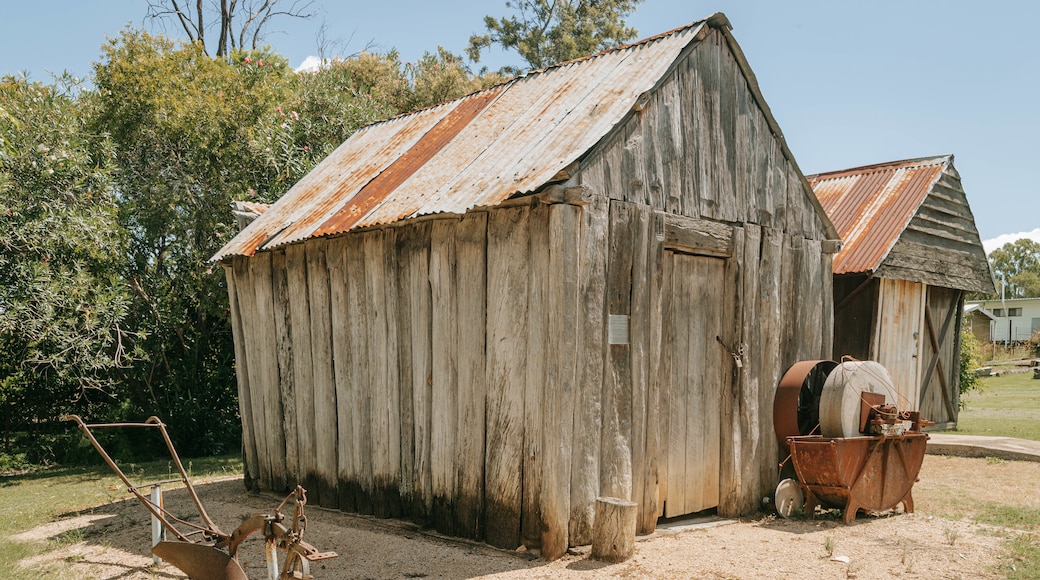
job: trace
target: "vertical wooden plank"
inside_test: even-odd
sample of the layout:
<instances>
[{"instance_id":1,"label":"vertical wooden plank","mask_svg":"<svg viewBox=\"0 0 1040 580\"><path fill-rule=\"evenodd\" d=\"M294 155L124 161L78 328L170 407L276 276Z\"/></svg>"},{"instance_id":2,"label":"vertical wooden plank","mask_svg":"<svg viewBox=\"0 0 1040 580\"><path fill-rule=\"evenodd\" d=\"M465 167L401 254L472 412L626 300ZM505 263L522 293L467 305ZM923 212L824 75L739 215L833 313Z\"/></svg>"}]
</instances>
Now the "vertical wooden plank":
<instances>
[{"instance_id":1,"label":"vertical wooden plank","mask_svg":"<svg viewBox=\"0 0 1040 580\"><path fill-rule=\"evenodd\" d=\"M337 442L337 504L340 509L352 512L358 511L356 491L358 478L358 471L354 449L351 443L354 439L354 407L351 395L354 386L351 376L355 348L350 339L350 328L355 322L351 316L348 293L348 277L352 274L346 269L347 237L332 238L327 242L326 259L330 284L330 317L332 330L333 366L336 388Z\"/></svg>"},{"instance_id":2,"label":"vertical wooden plank","mask_svg":"<svg viewBox=\"0 0 1040 580\"><path fill-rule=\"evenodd\" d=\"M822 272L822 255L821 244L819 240L806 239L803 243L803 255L800 262L801 270L799 279L803 281L803 288L808 293L803 295L799 301L799 319L804 321L804 326L800 339L805 342L801 353L803 359L810 360L824 355L823 319L825 306L829 303L824 293L825 284L824 278L832 279L832 272ZM833 314L833 306L828 309Z\"/></svg>"},{"instance_id":3,"label":"vertical wooden plank","mask_svg":"<svg viewBox=\"0 0 1040 580\"><path fill-rule=\"evenodd\" d=\"M749 96L748 101L748 114L749 130L747 143L749 160L751 164L751 174L748 196L754 205L755 213L750 217L753 222L764 227L773 227L774 223L775 203L773 192L769 186L769 179L771 159L775 138L755 100Z\"/></svg>"},{"instance_id":4,"label":"vertical wooden plank","mask_svg":"<svg viewBox=\"0 0 1040 580\"><path fill-rule=\"evenodd\" d=\"M781 262L781 324L779 329L781 333L781 346L782 368L786 369L802 359L799 350L800 341L798 335L798 308L799 292L802 284L799 278L802 238L798 236L784 235Z\"/></svg>"},{"instance_id":5,"label":"vertical wooden plank","mask_svg":"<svg viewBox=\"0 0 1040 580\"><path fill-rule=\"evenodd\" d=\"M408 268L410 284L407 293L412 319L410 326L412 361L412 403L414 411L414 487L415 499L411 505L417 520L424 521L431 515L433 499L431 457L433 357L432 348L432 329L433 315L431 303L430 261L431 226L428 222L414 225L407 264L402 264Z\"/></svg>"},{"instance_id":6,"label":"vertical wooden plank","mask_svg":"<svg viewBox=\"0 0 1040 580\"><path fill-rule=\"evenodd\" d=\"M338 473L337 445L338 441L337 411L334 370L332 364L332 350L330 306L329 277L325 253L327 240L314 240L306 244L307 269L311 316L311 350L314 367L313 375L314 389L314 427L317 435L315 442L317 463L316 468L318 483L318 503L323 506L338 507L337 481Z\"/></svg>"},{"instance_id":7,"label":"vertical wooden plank","mask_svg":"<svg viewBox=\"0 0 1040 580\"><path fill-rule=\"evenodd\" d=\"M457 441L455 460L456 470L456 501L453 507L456 534L476 539L482 537L482 528L484 496L486 373L486 270L487 212L466 214L456 229L456 301L458 358Z\"/></svg>"},{"instance_id":8,"label":"vertical wooden plank","mask_svg":"<svg viewBox=\"0 0 1040 580\"><path fill-rule=\"evenodd\" d=\"M787 191L786 216L786 232L793 236L804 237L805 233L803 226L803 213L806 209L807 203L805 197L806 194L801 183L801 177L791 164L786 164Z\"/></svg>"},{"instance_id":9,"label":"vertical wooden plank","mask_svg":"<svg viewBox=\"0 0 1040 580\"><path fill-rule=\"evenodd\" d=\"M714 137L718 142L716 161L718 180L718 208L717 219L729 222L746 221L747 200L744 192L736 187L737 174L746 175L747 171L746 166L736 167L738 119L738 92L745 93L739 85L742 76L729 50L728 44L719 31L711 34L713 47L717 51L718 65L718 120Z\"/></svg>"},{"instance_id":10,"label":"vertical wooden plank","mask_svg":"<svg viewBox=\"0 0 1040 580\"><path fill-rule=\"evenodd\" d=\"M378 517L389 517L387 491L392 488L395 480L390 450L395 447L391 442L390 415L391 409L389 354L387 350L387 309L385 289L386 283L383 231L377 230L361 234L365 273L365 300L364 307L367 313L366 360L365 386L367 386L369 415L367 425L371 439L373 514Z\"/></svg>"},{"instance_id":11,"label":"vertical wooden plank","mask_svg":"<svg viewBox=\"0 0 1040 580\"><path fill-rule=\"evenodd\" d=\"M281 428L284 438L286 486L292 488L301 483L299 470L297 425L293 349L288 284L286 268L286 259L284 250L272 251L272 277L274 305L274 319L276 331L279 392L282 411Z\"/></svg>"},{"instance_id":12,"label":"vertical wooden plank","mask_svg":"<svg viewBox=\"0 0 1040 580\"><path fill-rule=\"evenodd\" d=\"M392 329L397 341L396 364L396 377L399 387L400 445L400 476L398 480L399 493L402 503L402 512L405 517L414 518L418 515L414 509L416 472L415 468L416 462L414 396L416 385L414 379L412 325L419 323L414 318L411 295L412 287L410 260L415 248L416 231L413 225L396 229L396 244L386 250L393 253L395 268L391 270L396 288L396 328Z\"/></svg>"},{"instance_id":13,"label":"vertical wooden plank","mask_svg":"<svg viewBox=\"0 0 1040 580\"><path fill-rule=\"evenodd\" d=\"M578 296L579 286L577 274L579 270L577 246L580 242L581 209L564 203L549 207L549 251L547 299L548 319L548 333L545 356L546 360L546 376L545 391L546 401L555 401L543 408L543 434L545 440L541 478L542 485L540 507L543 524L541 547L543 559L553 560L563 556L568 546L568 519L570 512L570 494L571 436L573 428L577 349Z\"/></svg>"},{"instance_id":14,"label":"vertical wooden plank","mask_svg":"<svg viewBox=\"0 0 1040 580\"><path fill-rule=\"evenodd\" d=\"M603 383L603 416L601 452L600 486L602 495L630 500L632 488L631 438L632 434L633 388L631 329L633 274L633 261L636 251L638 210L635 204L611 201L609 214L610 222L608 263L606 283L606 301L608 317L620 317L629 328L628 337L624 342L613 341L609 343L607 367Z\"/></svg>"},{"instance_id":15,"label":"vertical wooden plank","mask_svg":"<svg viewBox=\"0 0 1040 580\"><path fill-rule=\"evenodd\" d=\"M295 389L297 416L298 458L301 484L310 491L317 491L316 452L315 438L313 365L312 360L310 330L311 321L310 314L306 256L304 244L294 244L285 248L290 314L292 321L290 328L293 347L293 373Z\"/></svg>"},{"instance_id":16,"label":"vertical wooden plank","mask_svg":"<svg viewBox=\"0 0 1040 580\"><path fill-rule=\"evenodd\" d=\"M635 235L633 246L630 334L631 346L631 421L629 431L630 437L628 447L631 469L630 475L631 487L629 499L641 503L644 497L648 419L649 374L651 342L651 299L650 248L654 246L653 212L649 206L639 206L634 216L633 227Z\"/></svg>"},{"instance_id":17,"label":"vertical wooden plank","mask_svg":"<svg viewBox=\"0 0 1040 580\"><path fill-rule=\"evenodd\" d=\"M591 203L582 208L582 223L579 271L579 299L581 303L578 331L578 377L576 392L570 488L570 501L571 509L568 534L572 544L581 545L591 542L596 497L600 496L600 455L602 411L601 403L604 380L605 346L605 295L604 282L607 268L608 218L610 201L601 196L595 196Z\"/></svg>"},{"instance_id":18,"label":"vertical wooden plank","mask_svg":"<svg viewBox=\"0 0 1040 580\"><path fill-rule=\"evenodd\" d=\"M457 376L458 323L455 278L456 251L455 242L456 220L438 220L432 224L429 274L431 287L432 333L431 435L430 454L432 497L432 521L438 532L456 536L452 514L452 500L456 496L455 479L456 438L458 409Z\"/></svg>"},{"instance_id":19,"label":"vertical wooden plank","mask_svg":"<svg viewBox=\"0 0 1040 580\"><path fill-rule=\"evenodd\" d=\"M404 438L402 412L402 391L398 373L399 361L398 314L397 306L399 290L396 273L399 267L396 257L397 228L389 228L381 231L382 239L381 255L383 260L384 298L386 313L386 330L385 357L388 397L386 404L389 437L388 448L389 457L388 462L389 475L385 490L387 512L390 517L399 518L402 514L402 497L400 484L402 476L402 442Z\"/></svg>"},{"instance_id":20,"label":"vertical wooden plank","mask_svg":"<svg viewBox=\"0 0 1040 580\"><path fill-rule=\"evenodd\" d=\"M682 98L681 88L683 84L676 79L665 84L661 90L659 120L656 133L657 143L660 153L661 177L663 192L661 208L671 213L679 213L682 206L681 200L684 194L683 178L685 158L688 154L683 139L683 129L681 125L684 114L684 103L689 102ZM699 217L699 212L696 204L691 204L686 214L692 217Z\"/></svg>"},{"instance_id":21,"label":"vertical wooden plank","mask_svg":"<svg viewBox=\"0 0 1040 580\"><path fill-rule=\"evenodd\" d=\"M521 519L521 541L528 546L540 546L543 523L541 508L543 455L549 442L543 438L543 411L545 402L546 368L546 348L549 330L547 301L548 297L549 263L549 209L547 205L538 204L531 209L529 221L529 280L527 288L529 308L528 315L528 326L526 334L527 350L523 437L524 450Z\"/></svg>"},{"instance_id":22,"label":"vertical wooden plank","mask_svg":"<svg viewBox=\"0 0 1040 580\"><path fill-rule=\"evenodd\" d=\"M732 189L726 187L726 172L724 162L725 153L723 149L724 138L721 120L720 100L721 94L719 32L711 32L694 53L697 57L698 74L701 81L699 96L702 104L698 149L701 161L700 201L701 215L706 218L721 219L724 211L721 206L730 203L732 197L728 195Z\"/></svg>"},{"instance_id":23,"label":"vertical wooden plank","mask_svg":"<svg viewBox=\"0 0 1040 580\"><path fill-rule=\"evenodd\" d=\"M638 478L641 494L637 496L633 490L633 498L639 502L637 517L637 534L648 534L654 531L659 513L659 447L661 420L662 347L663 303L666 294L662 286L662 264L664 256L664 214L658 211L650 213L648 226L646 251L642 259L645 264L641 271L645 272L646 312L639 326L646 333L645 346L646 351L645 376L646 391L645 400L645 420L642 429L643 437L641 470L633 473L634 482Z\"/></svg>"},{"instance_id":24,"label":"vertical wooden plank","mask_svg":"<svg viewBox=\"0 0 1040 580\"><path fill-rule=\"evenodd\" d=\"M703 41L679 69L679 94L681 105L679 109L679 124L682 138L681 163L682 187L678 205L669 205L669 212L696 217L702 216L701 196L710 194L703 194L702 189L710 187L710 182L706 181L706 162L707 156L702 146L705 132L704 125L703 103L700 94L704 89L698 65L701 59L697 56L703 47Z\"/></svg>"},{"instance_id":25,"label":"vertical wooden plank","mask_svg":"<svg viewBox=\"0 0 1040 580\"><path fill-rule=\"evenodd\" d=\"M727 265L737 276L736 280L727 277L727 284L733 283L742 290L738 293L731 293L731 298L736 298L736 305L728 307L739 327L732 343L726 340L731 349L743 345L746 356L742 357L740 367L734 365L730 393L724 399L723 408L729 410L723 413L719 513L734 516L750 513L758 508L759 475L758 456L763 436L760 431L758 392L760 381L755 371L754 360L758 353L757 334L759 315L757 311L758 279L758 267L761 238L761 230L754 223L735 230L734 246L743 238L739 252Z\"/></svg>"},{"instance_id":26,"label":"vertical wooden plank","mask_svg":"<svg viewBox=\"0 0 1040 580\"><path fill-rule=\"evenodd\" d=\"M738 344L740 339L738 319L741 263L742 229L733 228L734 256L728 260L705 257L695 257L697 271L695 292L699 299L695 303L699 309L691 332L694 334L690 367L698 369L691 374L695 382L699 376L701 385L690 385L687 403L688 434L697 433L688 443L692 448L698 440L703 441L698 450L696 468L691 471L690 454L687 460L687 509L692 512L719 506L720 496L723 408L732 395L735 369L733 359L716 339L719 335L727 345ZM718 284L717 280L725 280L725 284Z\"/></svg>"},{"instance_id":27,"label":"vertical wooden plank","mask_svg":"<svg viewBox=\"0 0 1040 580\"><path fill-rule=\"evenodd\" d=\"M273 336L273 326L270 320L271 310L270 287L270 253L262 252L248 260L248 275L253 293L249 306L250 315L245 322L251 339L248 343L250 364L249 370L252 395L253 415L256 427L254 434L258 447L261 483L263 489L276 490L278 485L274 461L278 453L274 446L275 436L269 428L274 417L272 397L276 390L272 383L277 377L276 361L272 355L274 345Z\"/></svg>"},{"instance_id":28,"label":"vertical wooden plank","mask_svg":"<svg viewBox=\"0 0 1040 580\"><path fill-rule=\"evenodd\" d=\"M655 209L661 209L665 207L663 187L663 180L662 149L675 145L670 143L663 143L658 135L661 112L664 105L662 101L666 97L665 86L676 84L672 81L660 86L650 97L648 103L641 112L639 124L644 151L643 158L638 161L644 164L642 170L645 176L645 188L648 204Z\"/></svg>"},{"instance_id":29,"label":"vertical wooden plank","mask_svg":"<svg viewBox=\"0 0 1040 580\"><path fill-rule=\"evenodd\" d=\"M786 159L778 140L774 137L769 144L769 172L767 178L767 187L773 199L773 214L772 219L773 227L786 232L787 214L787 167L789 163Z\"/></svg>"},{"instance_id":30,"label":"vertical wooden plank","mask_svg":"<svg viewBox=\"0 0 1040 580\"><path fill-rule=\"evenodd\" d=\"M760 496L771 495L778 476L779 447L773 434L773 399L780 380L786 370L781 357L782 297L789 293L784 290L782 275L783 233L779 229L765 228L762 233L760 257L758 272L759 285L757 313L759 318L757 347L750 354L755 374L759 376L760 386L758 401L759 417L759 432L762 438L763 451L759 465L760 475Z\"/></svg>"},{"instance_id":31,"label":"vertical wooden plank","mask_svg":"<svg viewBox=\"0 0 1040 580\"><path fill-rule=\"evenodd\" d=\"M671 467L669 462L671 445L670 436L670 416L673 405L675 350L675 317L673 313L674 296L672 277L672 269L673 261L671 252L663 251L659 261L660 273L660 343L659 364L653 384L657 401L658 412L656 429L657 487L656 493L657 511L654 519L665 515L665 506L668 496L669 471ZM658 243L663 250L663 216L659 216L655 226L661 239ZM650 519L651 515L647 513L646 518Z\"/></svg>"},{"instance_id":32,"label":"vertical wooden plank","mask_svg":"<svg viewBox=\"0 0 1040 580\"><path fill-rule=\"evenodd\" d=\"M621 151L621 158L620 171L623 181L624 187L623 191L624 199L640 204L649 204L644 161L645 155L641 124L632 120L624 126L624 146Z\"/></svg>"},{"instance_id":33,"label":"vertical wooden plank","mask_svg":"<svg viewBox=\"0 0 1040 580\"><path fill-rule=\"evenodd\" d=\"M834 311L833 266L833 255L821 251L820 258L821 296L822 300L821 309L820 329L821 339L821 349L817 356L824 360L832 357L833 347Z\"/></svg>"},{"instance_id":34,"label":"vertical wooden plank","mask_svg":"<svg viewBox=\"0 0 1040 580\"><path fill-rule=\"evenodd\" d=\"M344 319L349 321L345 328L351 352L344 362L348 363L348 376L344 382L348 389L343 394L352 417L350 438L341 441L347 448L351 462L347 469L350 479L344 484L348 489L342 494L345 500L354 504L358 513L373 514L375 510L375 481L374 477L371 396L373 388L369 381L368 370L369 315L367 259L365 255L364 238L362 234L354 233L344 237L344 265L346 292L346 312Z\"/></svg>"},{"instance_id":35,"label":"vertical wooden plank","mask_svg":"<svg viewBox=\"0 0 1040 580\"><path fill-rule=\"evenodd\" d=\"M527 335L520 331L528 326L528 289L530 254L529 207L518 207L491 211L488 216L487 271L487 430L485 454L485 539L491 545L511 549L520 545L522 492L524 454L524 397L527 381Z\"/></svg>"},{"instance_id":36,"label":"vertical wooden plank","mask_svg":"<svg viewBox=\"0 0 1040 580\"><path fill-rule=\"evenodd\" d=\"M243 466L245 485L248 490L258 489L259 460L253 431L255 427L253 418L246 343L248 337L244 327L242 309L239 293L252 290L240 289L233 263L237 262L244 263L245 257L234 257L231 265L225 265L224 270L228 288L231 320L234 339L236 380L238 389L239 406L243 435Z\"/></svg>"},{"instance_id":37,"label":"vertical wooden plank","mask_svg":"<svg viewBox=\"0 0 1040 580\"><path fill-rule=\"evenodd\" d=\"M275 322L275 311L272 269L272 252L262 252L250 258L250 267L256 299L254 325L261 364L259 381L263 386L264 426L266 433L268 460L271 471L270 489L276 492L286 490L285 463L285 438L282 429L282 412L277 353L277 332Z\"/></svg>"},{"instance_id":38,"label":"vertical wooden plank","mask_svg":"<svg viewBox=\"0 0 1040 580\"><path fill-rule=\"evenodd\" d=\"M664 402L668 410L667 453L666 487L664 516L669 518L688 513L686 509L686 484L687 411L685 387L690 376L689 357L691 332L689 326L689 314L694 307L693 300L687 281L693 274L687 257L671 254L667 273L671 278L671 307L667 321L668 331L665 342L671 347L665 352L670 361L666 391L668 396Z\"/></svg>"}]
</instances>

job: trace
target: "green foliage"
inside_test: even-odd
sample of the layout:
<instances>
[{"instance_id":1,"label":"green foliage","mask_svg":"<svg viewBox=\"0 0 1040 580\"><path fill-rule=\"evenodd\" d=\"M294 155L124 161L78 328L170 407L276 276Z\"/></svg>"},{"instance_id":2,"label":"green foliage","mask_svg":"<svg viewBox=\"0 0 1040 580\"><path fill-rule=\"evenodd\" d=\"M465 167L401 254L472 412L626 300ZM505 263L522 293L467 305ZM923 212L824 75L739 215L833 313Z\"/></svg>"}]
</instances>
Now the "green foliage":
<instances>
[{"instance_id":1,"label":"green foliage","mask_svg":"<svg viewBox=\"0 0 1040 580\"><path fill-rule=\"evenodd\" d=\"M257 158L252 147L264 123L272 117L278 103L290 97L295 77L282 57L266 52L234 55L229 61L209 59L197 45L176 46L168 40L130 29L109 43L95 72L96 129L108 132L115 149L118 172L113 183L119 199L119 221L129 236L128 263L123 275L135 296L130 315L143 333L134 346L138 360L127 384L119 417L135 419L160 414L185 444L185 455L219 453L237 444L237 408L232 337L227 319L227 295L223 273L206 262L236 231L229 209L231 199L244 198L258 190L272 197L286 188L268 162Z\"/></svg>"},{"instance_id":2,"label":"green foliage","mask_svg":"<svg viewBox=\"0 0 1040 580\"><path fill-rule=\"evenodd\" d=\"M995 276L999 296L1002 283L1006 285L1004 289L1004 297L1011 298L1040 297L1040 244L1028 238L1024 238L1004 245L989 254L989 260Z\"/></svg>"},{"instance_id":3,"label":"green foliage","mask_svg":"<svg viewBox=\"0 0 1040 580\"><path fill-rule=\"evenodd\" d=\"M113 373L128 361L126 355L128 297L116 274L123 258L125 238L116 221L116 204L111 192L111 149L107 141L84 125L89 105L78 98L79 82L64 76L53 86L8 76L0 78L0 413L4 418L4 441L10 443L10 428L54 420L63 413L88 409L91 403L110 400L117 382Z\"/></svg>"},{"instance_id":4,"label":"green foliage","mask_svg":"<svg viewBox=\"0 0 1040 580\"><path fill-rule=\"evenodd\" d=\"M472 61L479 62L480 52L494 44L517 51L530 68L539 69L557 63L585 56L626 42L634 38L638 31L626 24L625 20L643 0L560 0L552 2L541 0L508 0L505 6L516 13L512 16L497 18L485 16L486 34L471 36L466 53ZM508 67L503 71L515 74L519 69Z\"/></svg>"},{"instance_id":5,"label":"green foliage","mask_svg":"<svg viewBox=\"0 0 1040 580\"><path fill-rule=\"evenodd\" d=\"M959 408L964 409L967 403L965 396L969 392L981 390L984 386L980 377L976 375L975 370L982 366L981 351L981 346L974 334L969 328L962 329L959 368Z\"/></svg>"},{"instance_id":6,"label":"green foliage","mask_svg":"<svg viewBox=\"0 0 1040 580\"><path fill-rule=\"evenodd\" d=\"M1040 358L1040 331L1036 331L1038 332L1033 333L1027 341L1027 345L1029 349L1030 355L1036 358Z\"/></svg>"}]
</instances>

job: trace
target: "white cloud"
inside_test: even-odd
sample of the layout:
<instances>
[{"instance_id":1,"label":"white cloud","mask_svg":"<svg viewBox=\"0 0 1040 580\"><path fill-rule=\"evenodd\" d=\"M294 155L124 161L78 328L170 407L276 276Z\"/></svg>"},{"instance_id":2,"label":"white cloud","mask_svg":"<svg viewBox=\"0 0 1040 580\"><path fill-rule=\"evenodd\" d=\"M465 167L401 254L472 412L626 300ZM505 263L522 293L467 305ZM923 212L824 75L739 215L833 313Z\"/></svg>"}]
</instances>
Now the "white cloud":
<instances>
[{"instance_id":1,"label":"white cloud","mask_svg":"<svg viewBox=\"0 0 1040 580\"><path fill-rule=\"evenodd\" d=\"M983 240L982 244L987 255L996 249L1001 247L1005 244L1013 242L1024 238L1028 238L1040 243L1040 227L1031 231L1018 233L1004 234L991 239Z\"/></svg>"},{"instance_id":2,"label":"white cloud","mask_svg":"<svg viewBox=\"0 0 1040 580\"><path fill-rule=\"evenodd\" d=\"M313 72L319 70L323 64L322 59L317 56L311 55L306 57L300 65L295 68L295 72Z\"/></svg>"}]
</instances>

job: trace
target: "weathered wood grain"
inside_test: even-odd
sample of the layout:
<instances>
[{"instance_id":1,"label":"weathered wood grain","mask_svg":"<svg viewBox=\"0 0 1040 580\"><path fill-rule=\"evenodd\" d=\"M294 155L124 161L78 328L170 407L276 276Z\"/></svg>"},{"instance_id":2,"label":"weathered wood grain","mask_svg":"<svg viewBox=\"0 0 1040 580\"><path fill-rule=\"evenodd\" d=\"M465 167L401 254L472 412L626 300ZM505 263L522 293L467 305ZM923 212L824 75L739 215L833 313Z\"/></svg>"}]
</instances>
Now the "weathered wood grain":
<instances>
[{"instance_id":1,"label":"weathered wood grain","mask_svg":"<svg viewBox=\"0 0 1040 580\"><path fill-rule=\"evenodd\" d=\"M544 438L543 413L546 401L545 391L547 376L546 346L549 339L549 309L546 305L549 299L548 286L550 278L549 265L549 206L540 204L531 209L529 220L529 280L527 288L529 309L528 314L528 326L524 335L527 341L526 381L524 394L523 469L523 478L521 516L521 541L528 546L540 546L542 530L544 526L541 510L543 456L547 447L553 442Z\"/></svg>"},{"instance_id":2,"label":"weathered wood grain","mask_svg":"<svg viewBox=\"0 0 1040 580\"><path fill-rule=\"evenodd\" d=\"M251 331L250 344L255 355L250 358L250 384L253 390L254 417L262 417L261 423L265 428L254 431L262 441L263 454L260 458L261 467L267 474L261 478L266 489L280 491L284 489L284 435L276 429L266 429L270 425L281 424L280 393L277 383L278 373L277 369L276 344L273 317L273 298L271 274L271 254L263 251L249 260L249 267L254 295L251 311L253 315L250 321ZM256 406L259 393L260 408Z\"/></svg>"},{"instance_id":3,"label":"weathered wood grain","mask_svg":"<svg viewBox=\"0 0 1040 580\"><path fill-rule=\"evenodd\" d=\"M605 354L605 298L603 281L606 275L608 248L608 221L609 201L602 196L595 196L592 203L582 208L580 258L578 275L580 307L577 345L578 363L574 413L573 446L570 478L571 510L568 531L571 544L584 544L591 541L595 499L600 493L600 450Z\"/></svg>"},{"instance_id":4,"label":"weathered wood grain","mask_svg":"<svg viewBox=\"0 0 1040 580\"><path fill-rule=\"evenodd\" d=\"M664 242L665 248L685 253L724 257L728 257L733 253L732 232L731 226L714 221L675 215L666 215L664 226Z\"/></svg>"},{"instance_id":5,"label":"weathered wood grain","mask_svg":"<svg viewBox=\"0 0 1040 580\"><path fill-rule=\"evenodd\" d=\"M628 339L624 342L613 341L609 344L608 363L603 382L603 418L601 448L600 489L602 495L631 500L632 486L632 419L633 405L632 328L631 324L633 283L633 261L637 248L638 205L624 202L611 202L609 216L610 223L608 265L606 273L606 303L609 316L623 317L628 326Z\"/></svg>"},{"instance_id":6,"label":"weathered wood grain","mask_svg":"<svg viewBox=\"0 0 1040 580\"><path fill-rule=\"evenodd\" d=\"M350 463L347 469L351 479L340 484L347 488L342 494L345 501L354 503L359 513L374 514L374 497L375 489L373 458L371 395L372 388L369 382L367 345L369 338L368 274L363 235L354 233L344 237L344 278L337 282L344 285L346 290L346 301L343 319L349 321L344 329L350 352L343 362L347 365L347 375L340 383L344 387L339 394L345 398L351 419L349 436L340 442L349 449L345 455L350 457Z\"/></svg>"},{"instance_id":7,"label":"weathered wood grain","mask_svg":"<svg viewBox=\"0 0 1040 580\"><path fill-rule=\"evenodd\" d=\"M525 393L527 382L528 336L522 331L528 327L528 295L530 252L529 207L519 207L489 212L488 219L487 261L487 430L485 454L485 540L492 545L512 550L520 545L523 469L524 459L524 431Z\"/></svg>"},{"instance_id":8,"label":"weathered wood grain","mask_svg":"<svg viewBox=\"0 0 1040 580\"><path fill-rule=\"evenodd\" d=\"M545 356L546 360L546 395L551 394L553 402L543 407L543 435L544 441L542 457L540 509L543 526L541 536L542 557L551 560L561 557L568 548L568 520L570 512L570 473L576 375L578 304L579 283L577 274L579 270L577 246L580 242L580 208L565 204L557 204L549 207L548 271L546 307L548 311L548 333Z\"/></svg>"},{"instance_id":9,"label":"weathered wood grain","mask_svg":"<svg viewBox=\"0 0 1040 580\"><path fill-rule=\"evenodd\" d=\"M414 408L414 481L415 499L412 503L415 518L424 522L430 517L433 499L431 452L432 440L433 402L432 395L433 373L432 329L433 319L430 268L431 222L414 224L407 262L401 265L409 270L408 295L412 321L409 326L412 357L412 404Z\"/></svg>"},{"instance_id":10,"label":"weathered wood grain","mask_svg":"<svg viewBox=\"0 0 1040 580\"><path fill-rule=\"evenodd\" d=\"M286 487L292 488L301 483L299 470L295 383L294 385L294 350L291 329L291 316L285 254L284 250L272 251L272 273L274 320L276 332L279 395L282 412L280 427L284 437Z\"/></svg>"},{"instance_id":11,"label":"weathered wood grain","mask_svg":"<svg viewBox=\"0 0 1040 580\"><path fill-rule=\"evenodd\" d=\"M244 288L240 290L234 265L235 261L243 262L244 258L239 258L223 268L228 288L230 313L233 333L236 338L234 342L236 370L236 377L239 399L239 409L243 433L243 470L246 489L254 490L258 488L259 462L255 438L252 433L255 426L252 414L251 392L249 381L247 349L245 345L246 335L243 319L242 303L238 293L248 291Z\"/></svg>"},{"instance_id":12,"label":"weathered wood grain","mask_svg":"<svg viewBox=\"0 0 1040 580\"><path fill-rule=\"evenodd\" d=\"M661 212L654 212L650 227L646 258L646 279L649 305L647 315L648 352L647 373L646 417L643 471L634 475L642 480L643 492L641 498L636 498L640 503L637 518L637 533L648 534L654 531L661 510L660 497L660 467L663 459L662 428L665 423L663 419L662 390L666 381L666 373L662 349L664 345L664 316L667 309L666 303L671 290L664 287L664 225L665 215Z\"/></svg>"},{"instance_id":13,"label":"weathered wood grain","mask_svg":"<svg viewBox=\"0 0 1040 580\"><path fill-rule=\"evenodd\" d=\"M289 306L292 323L290 328L293 347L293 369L296 403L296 421L299 466L301 483L307 490L317 490L316 454L314 412L313 367L311 345L309 295L307 280L307 268L304 244L294 244L285 248Z\"/></svg>"},{"instance_id":14,"label":"weathered wood grain","mask_svg":"<svg viewBox=\"0 0 1040 580\"><path fill-rule=\"evenodd\" d=\"M486 376L486 267L487 213L480 212L466 215L456 228L456 301L458 358L457 375L457 437L455 463L456 469L456 500L453 510L456 534L476 539L482 537L484 493Z\"/></svg>"},{"instance_id":15,"label":"weathered wood grain","mask_svg":"<svg viewBox=\"0 0 1040 580\"><path fill-rule=\"evenodd\" d=\"M350 337L350 329L356 322L352 317L349 301L346 263L348 250L347 236L328 240L326 250L326 262L329 278L333 359L328 363L333 365L336 388L337 442L337 504L340 509L352 512L358 512L357 484L360 470L356 463L357 457L355 446L355 419L353 393L355 386L352 376L353 359L356 355ZM364 271L349 274L363 278Z\"/></svg>"},{"instance_id":16,"label":"weathered wood grain","mask_svg":"<svg viewBox=\"0 0 1040 580\"><path fill-rule=\"evenodd\" d=\"M631 393L631 423L629 429L630 436L628 447L630 461L631 501L641 502L644 495L648 419L649 375L652 326L651 305L650 248L654 247L654 213L648 205L638 205L633 219L633 232L635 236L633 243L630 328Z\"/></svg>"},{"instance_id":17,"label":"weathered wood grain","mask_svg":"<svg viewBox=\"0 0 1040 580\"><path fill-rule=\"evenodd\" d=\"M758 335L757 346L748 353L759 380L758 401L759 422L758 429L761 439L762 451L759 465L760 479L759 495L764 498L773 492L778 475L779 447L773 435L773 402L776 388L787 367L782 366L781 347L781 329L785 322L782 318L782 297L788 293L782 283L783 232L776 228L763 228L761 235L761 245L757 276L758 280L757 310L758 320L752 331Z\"/></svg>"},{"instance_id":18,"label":"weathered wood grain","mask_svg":"<svg viewBox=\"0 0 1040 580\"><path fill-rule=\"evenodd\" d=\"M365 276L365 300L364 307L367 313L367 334L365 344L367 355L364 383L368 397L369 415L367 425L371 438L373 513L378 517L389 517L391 513L389 498L396 486L399 448L399 406L390 383L392 359L388 350L388 329L387 278L385 259L384 229L361 234Z\"/></svg>"},{"instance_id":19,"label":"weathered wood grain","mask_svg":"<svg viewBox=\"0 0 1040 580\"><path fill-rule=\"evenodd\" d=\"M455 535L452 507L457 492L455 467L457 440L458 393L457 367L458 363L458 324L455 274L456 254L455 233L457 221L453 220L437 220L432 224L429 274L431 287L432 339L431 431L430 456L432 492L432 518L435 528L441 533Z\"/></svg>"},{"instance_id":20,"label":"weathered wood grain","mask_svg":"<svg viewBox=\"0 0 1040 580\"><path fill-rule=\"evenodd\" d=\"M338 434L335 377L332 362L332 349L329 277L325 253L327 240L314 240L306 244L307 270L311 320L311 348L314 370L312 379L314 386L314 425L316 433L316 470L318 482L318 504L327 507L338 507L337 477L338 473Z\"/></svg>"}]
</instances>

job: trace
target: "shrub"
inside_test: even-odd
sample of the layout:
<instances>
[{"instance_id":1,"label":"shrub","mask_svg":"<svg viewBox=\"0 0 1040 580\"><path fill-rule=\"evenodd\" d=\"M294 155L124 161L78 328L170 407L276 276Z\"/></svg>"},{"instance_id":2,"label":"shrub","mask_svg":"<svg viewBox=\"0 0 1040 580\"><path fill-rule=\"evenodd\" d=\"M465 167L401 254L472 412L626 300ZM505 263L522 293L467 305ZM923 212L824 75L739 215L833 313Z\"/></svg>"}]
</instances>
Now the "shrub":
<instances>
[{"instance_id":1,"label":"shrub","mask_svg":"<svg viewBox=\"0 0 1040 580\"><path fill-rule=\"evenodd\" d=\"M963 409L966 405L965 395L971 391L981 391L984 384L974 371L982 365L981 352L981 345L973 333L967 328L962 331L960 357L959 408Z\"/></svg>"}]
</instances>

